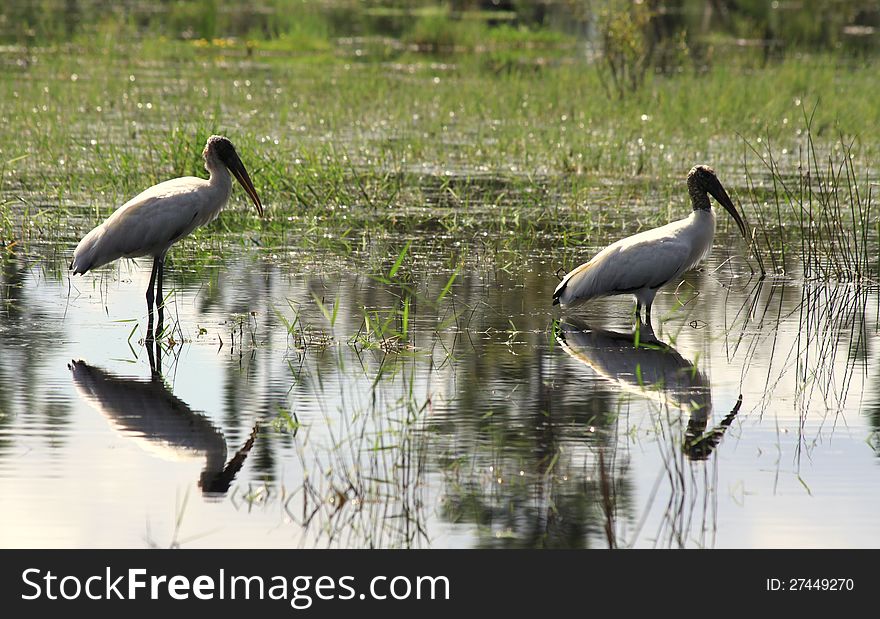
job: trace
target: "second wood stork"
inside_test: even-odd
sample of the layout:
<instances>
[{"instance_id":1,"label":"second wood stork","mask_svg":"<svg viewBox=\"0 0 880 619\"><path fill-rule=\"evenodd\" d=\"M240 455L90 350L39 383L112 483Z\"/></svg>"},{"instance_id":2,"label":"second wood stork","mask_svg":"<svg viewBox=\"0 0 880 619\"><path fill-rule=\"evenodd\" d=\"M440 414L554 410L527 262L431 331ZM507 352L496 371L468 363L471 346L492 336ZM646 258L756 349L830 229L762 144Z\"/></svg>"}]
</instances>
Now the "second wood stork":
<instances>
[{"instance_id":1,"label":"second wood stork","mask_svg":"<svg viewBox=\"0 0 880 619\"><path fill-rule=\"evenodd\" d=\"M590 260L568 273L556 288L553 297L553 304L574 305L596 298L622 294L632 294L636 300L636 313L640 320L642 304L646 305L646 324L651 327L651 307L658 289L675 280L707 257L712 247L716 220L709 198L709 193L730 213L743 235L747 234L746 225L711 167L698 165L691 169L687 177L687 185L693 208L692 214L684 219L622 239L608 246Z\"/></svg>"},{"instance_id":2,"label":"second wood stork","mask_svg":"<svg viewBox=\"0 0 880 619\"><path fill-rule=\"evenodd\" d=\"M230 140L222 136L214 135L208 138L203 154L209 178L185 177L169 180L153 186L131 199L114 212L109 218L88 233L77 245L70 267L74 274L81 274L123 257L153 256L153 264L149 286L146 296L149 314L148 336L152 331L152 322L154 299L158 299L160 325L162 321L162 281L165 257L171 246L201 226L215 219L232 193L232 175L239 181L255 205L259 215L263 216L263 207L247 171Z\"/></svg>"}]
</instances>

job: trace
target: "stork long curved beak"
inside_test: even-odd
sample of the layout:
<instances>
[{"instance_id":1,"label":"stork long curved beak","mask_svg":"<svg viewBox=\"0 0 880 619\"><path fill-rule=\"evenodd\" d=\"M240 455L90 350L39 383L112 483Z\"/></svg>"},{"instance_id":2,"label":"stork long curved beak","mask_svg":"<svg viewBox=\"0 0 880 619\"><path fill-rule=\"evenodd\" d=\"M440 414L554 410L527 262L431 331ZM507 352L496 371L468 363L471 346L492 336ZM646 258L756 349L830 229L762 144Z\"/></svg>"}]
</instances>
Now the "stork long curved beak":
<instances>
[{"instance_id":1,"label":"stork long curved beak","mask_svg":"<svg viewBox=\"0 0 880 619\"><path fill-rule=\"evenodd\" d=\"M231 172L242 186L255 205L260 217L263 217L264 213L263 206L244 165L238 155L234 151L227 156L224 162Z\"/></svg>"},{"instance_id":2,"label":"stork long curved beak","mask_svg":"<svg viewBox=\"0 0 880 619\"><path fill-rule=\"evenodd\" d=\"M742 218L736 209L733 202L720 182L716 180L708 189L708 192L725 208L735 221L742 235L748 239L747 229L746 225Z\"/></svg>"}]
</instances>

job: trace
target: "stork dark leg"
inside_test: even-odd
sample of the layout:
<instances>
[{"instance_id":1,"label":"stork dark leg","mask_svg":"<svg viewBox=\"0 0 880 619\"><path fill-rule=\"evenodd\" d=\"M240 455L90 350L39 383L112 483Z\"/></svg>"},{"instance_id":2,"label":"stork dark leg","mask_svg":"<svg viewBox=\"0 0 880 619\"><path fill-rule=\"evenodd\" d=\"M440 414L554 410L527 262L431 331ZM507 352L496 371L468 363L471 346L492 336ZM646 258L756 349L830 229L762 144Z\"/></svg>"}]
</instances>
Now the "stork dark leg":
<instances>
[{"instance_id":1,"label":"stork dark leg","mask_svg":"<svg viewBox=\"0 0 880 619\"><path fill-rule=\"evenodd\" d=\"M151 372L151 378L155 380L156 379L161 378L161 344L159 341L155 341L155 356L153 346L154 341L152 339L148 339L145 343L147 348Z\"/></svg>"},{"instance_id":2,"label":"stork dark leg","mask_svg":"<svg viewBox=\"0 0 880 619\"><path fill-rule=\"evenodd\" d=\"M651 320L651 310L652 304L647 302L646 307L646 319L644 333L644 341L654 343L659 343L654 333L653 326Z\"/></svg>"},{"instance_id":3,"label":"stork dark leg","mask_svg":"<svg viewBox=\"0 0 880 619\"><path fill-rule=\"evenodd\" d=\"M154 258L150 280L146 294L146 298L148 309L148 326L146 340L145 340L148 344L152 342L154 338L153 323L154 290L154 286L160 265L158 258ZM161 301L161 294L160 296L160 303Z\"/></svg>"},{"instance_id":4,"label":"stork dark leg","mask_svg":"<svg viewBox=\"0 0 880 619\"><path fill-rule=\"evenodd\" d=\"M162 289L162 285L164 268L164 256L161 258L156 258L155 260L158 264L157 283L156 288L158 311L157 333L161 335L163 329L164 315L164 298Z\"/></svg>"},{"instance_id":5,"label":"stork dark leg","mask_svg":"<svg viewBox=\"0 0 880 619\"><path fill-rule=\"evenodd\" d=\"M635 341L654 344L658 342L654 333L650 315L651 303L646 303L645 322L642 322L641 315L641 302L637 302L637 314L634 328L637 338Z\"/></svg>"}]
</instances>

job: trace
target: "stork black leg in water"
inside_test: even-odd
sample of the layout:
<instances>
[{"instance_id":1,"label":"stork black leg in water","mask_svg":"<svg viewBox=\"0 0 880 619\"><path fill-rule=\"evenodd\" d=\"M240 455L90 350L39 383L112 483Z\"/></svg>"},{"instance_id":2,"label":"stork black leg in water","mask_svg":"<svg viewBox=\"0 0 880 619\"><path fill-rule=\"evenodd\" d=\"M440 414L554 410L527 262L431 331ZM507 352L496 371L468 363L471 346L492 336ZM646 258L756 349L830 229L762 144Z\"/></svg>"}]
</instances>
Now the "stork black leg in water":
<instances>
[{"instance_id":1,"label":"stork black leg in water","mask_svg":"<svg viewBox=\"0 0 880 619\"><path fill-rule=\"evenodd\" d=\"M227 138L215 135L208 138L203 153L209 178L187 177L173 179L150 187L120 207L106 220L87 234L76 247L70 267L74 274L82 274L122 257L153 256L153 264L149 287L146 296L149 314L148 323L148 337L152 336L153 310L154 302L158 302L159 326L163 321L163 301L162 284L165 256L172 245L190 234L197 228L215 219L227 202L232 190L232 175L237 179L253 202L259 215L263 216L263 207L247 171L233 145Z\"/></svg>"},{"instance_id":2,"label":"stork black leg in water","mask_svg":"<svg viewBox=\"0 0 880 619\"><path fill-rule=\"evenodd\" d=\"M641 307L645 305L647 326L651 328L651 307L658 289L666 284L677 281L683 273L693 268L710 254L714 237L716 218L709 199L710 194L730 213L744 237L748 228L712 168L700 164L691 169L687 178L687 185L693 208L692 214L684 219L622 239L606 247L590 260L568 273L556 288L553 297L553 304L571 306L601 297L623 294L633 294L636 300L637 320L641 318Z\"/></svg>"},{"instance_id":3,"label":"stork black leg in water","mask_svg":"<svg viewBox=\"0 0 880 619\"><path fill-rule=\"evenodd\" d=\"M148 317L147 340L153 340L153 324L154 292L154 286L158 297L158 320L156 332L161 334L164 324L164 307L162 287L162 275L164 268L164 258L155 257L152 264L151 276L146 295L148 310Z\"/></svg>"}]
</instances>

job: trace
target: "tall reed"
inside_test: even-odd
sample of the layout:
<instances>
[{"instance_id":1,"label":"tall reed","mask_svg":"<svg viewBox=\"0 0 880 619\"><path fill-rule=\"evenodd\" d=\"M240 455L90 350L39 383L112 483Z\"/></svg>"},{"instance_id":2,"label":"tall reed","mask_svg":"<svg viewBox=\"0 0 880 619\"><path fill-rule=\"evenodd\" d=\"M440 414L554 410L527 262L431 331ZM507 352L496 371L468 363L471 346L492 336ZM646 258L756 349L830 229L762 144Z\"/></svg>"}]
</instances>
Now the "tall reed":
<instances>
[{"instance_id":1,"label":"tall reed","mask_svg":"<svg viewBox=\"0 0 880 619\"><path fill-rule=\"evenodd\" d=\"M756 216L758 225L754 238L757 253L767 256L774 272L782 276L800 266L805 279L862 282L873 279L878 271L876 259L880 230L875 214L870 169L856 170L857 149L855 140L840 136L834 144L818 145L812 132L815 107L811 113L804 112L805 129L797 149L797 166L783 163L768 138L759 146L746 141L744 155L745 175L752 213ZM763 166L761 182L749 167L748 151L757 156Z\"/></svg>"}]
</instances>

